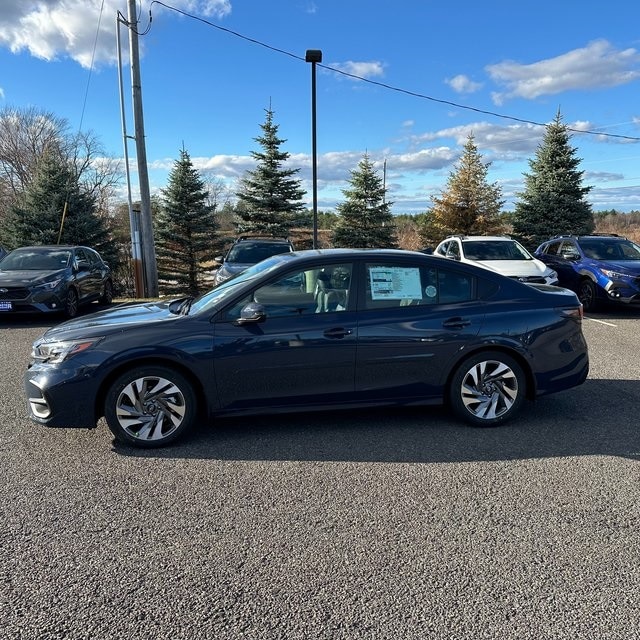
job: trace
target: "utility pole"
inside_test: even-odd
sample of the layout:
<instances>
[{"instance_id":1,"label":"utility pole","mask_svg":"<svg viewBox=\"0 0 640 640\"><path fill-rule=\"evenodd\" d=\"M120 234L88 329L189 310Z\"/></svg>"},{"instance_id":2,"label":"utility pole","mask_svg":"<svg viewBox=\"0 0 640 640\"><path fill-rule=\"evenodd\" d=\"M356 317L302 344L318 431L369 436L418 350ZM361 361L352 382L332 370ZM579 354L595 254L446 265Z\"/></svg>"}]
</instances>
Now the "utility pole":
<instances>
[{"instance_id":1,"label":"utility pole","mask_svg":"<svg viewBox=\"0 0 640 640\"><path fill-rule=\"evenodd\" d=\"M137 22L136 0L128 0L128 19L130 46L130 55L132 90L132 98L137 160L141 201L140 218L143 263L145 279L145 297L155 297L159 296L157 267L152 223L150 194L145 141L140 73Z\"/></svg>"}]
</instances>

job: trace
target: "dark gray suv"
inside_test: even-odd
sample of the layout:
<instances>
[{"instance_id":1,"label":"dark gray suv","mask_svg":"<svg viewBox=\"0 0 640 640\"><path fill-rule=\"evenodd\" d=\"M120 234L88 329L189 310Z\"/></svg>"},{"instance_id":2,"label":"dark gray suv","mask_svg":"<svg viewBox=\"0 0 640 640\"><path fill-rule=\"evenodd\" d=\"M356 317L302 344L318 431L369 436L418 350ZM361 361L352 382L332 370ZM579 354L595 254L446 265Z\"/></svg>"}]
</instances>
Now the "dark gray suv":
<instances>
[{"instance_id":1,"label":"dark gray suv","mask_svg":"<svg viewBox=\"0 0 640 640\"><path fill-rule=\"evenodd\" d=\"M223 263L215 275L214 284L219 284L249 267L275 255L295 251L292 243L286 238L243 236L235 241L225 256L218 256L215 261Z\"/></svg>"}]
</instances>

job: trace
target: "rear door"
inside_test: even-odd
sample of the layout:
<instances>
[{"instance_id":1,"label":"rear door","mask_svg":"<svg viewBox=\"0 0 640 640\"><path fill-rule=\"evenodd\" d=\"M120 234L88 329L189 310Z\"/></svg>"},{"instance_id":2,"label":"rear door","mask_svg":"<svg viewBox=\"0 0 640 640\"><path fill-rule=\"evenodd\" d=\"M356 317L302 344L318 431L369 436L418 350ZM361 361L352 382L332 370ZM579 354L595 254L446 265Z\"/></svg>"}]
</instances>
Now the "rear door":
<instances>
[{"instance_id":1,"label":"rear door","mask_svg":"<svg viewBox=\"0 0 640 640\"><path fill-rule=\"evenodd\" d=\"M483 323L484 315L481 304L476 301L476 281L474 277L443 261L442 267L430 267L403 261L384 260L380 262L364 262L361 278L360 307L356 364L356 392L361 399L371 401L396 398L405 401L441 396L443 382L451 363L467 342L474 339Z\"/></svg>"}]
</instances>

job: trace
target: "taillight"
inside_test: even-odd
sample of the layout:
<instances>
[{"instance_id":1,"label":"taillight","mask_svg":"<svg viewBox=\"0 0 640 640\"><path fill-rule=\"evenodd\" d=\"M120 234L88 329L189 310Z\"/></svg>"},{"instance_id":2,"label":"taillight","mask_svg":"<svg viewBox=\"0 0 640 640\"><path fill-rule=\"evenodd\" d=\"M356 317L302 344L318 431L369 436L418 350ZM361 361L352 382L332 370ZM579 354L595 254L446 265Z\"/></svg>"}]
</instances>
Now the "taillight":
<instances>
[{"instance_id":1,"label":"taillight","mask_svg":"<svg viewBox=\"0 0 640 640\"><path fill-rule=\"evenodd\" d=\"M579 303L579 307L565 308L559 310L561 315L565 317L571 318L575 320L580 324L584 318L583 305Z\"/></svg>"}]
</instances>

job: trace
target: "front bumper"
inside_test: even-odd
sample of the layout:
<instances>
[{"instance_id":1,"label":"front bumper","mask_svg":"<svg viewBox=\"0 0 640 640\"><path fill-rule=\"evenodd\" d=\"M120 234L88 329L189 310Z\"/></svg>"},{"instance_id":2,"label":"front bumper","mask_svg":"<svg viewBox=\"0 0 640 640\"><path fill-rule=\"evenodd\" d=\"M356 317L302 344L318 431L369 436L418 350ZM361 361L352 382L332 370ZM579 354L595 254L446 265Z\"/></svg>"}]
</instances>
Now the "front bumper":
<instances>
[{"instance_id":1,"label":"front bumper","mask_svg":"<svg viewBox=\"0 0 640 640\"><path fill-rule=\"evenodd\" d=\"M629 285L629 283L619 280L610 280L603 288L609 300L626 304L640 304L640 290L634 287Z\"/></svg>"},{"instance_id":2,"label":"front bumper","mask_svg":"<svg viewBox=\"0 0 640 640\"><path fill-rule=\"evenodd\" d=\"M51 367L42 367L38 365L33 365L25 372L23 382L30 416L32 420L40 424L51 427L64 427L95 428L97 419L95 404L96 391L95 384L87 371L81 370L58 369Z\"/></svg>"}]
</instances>

